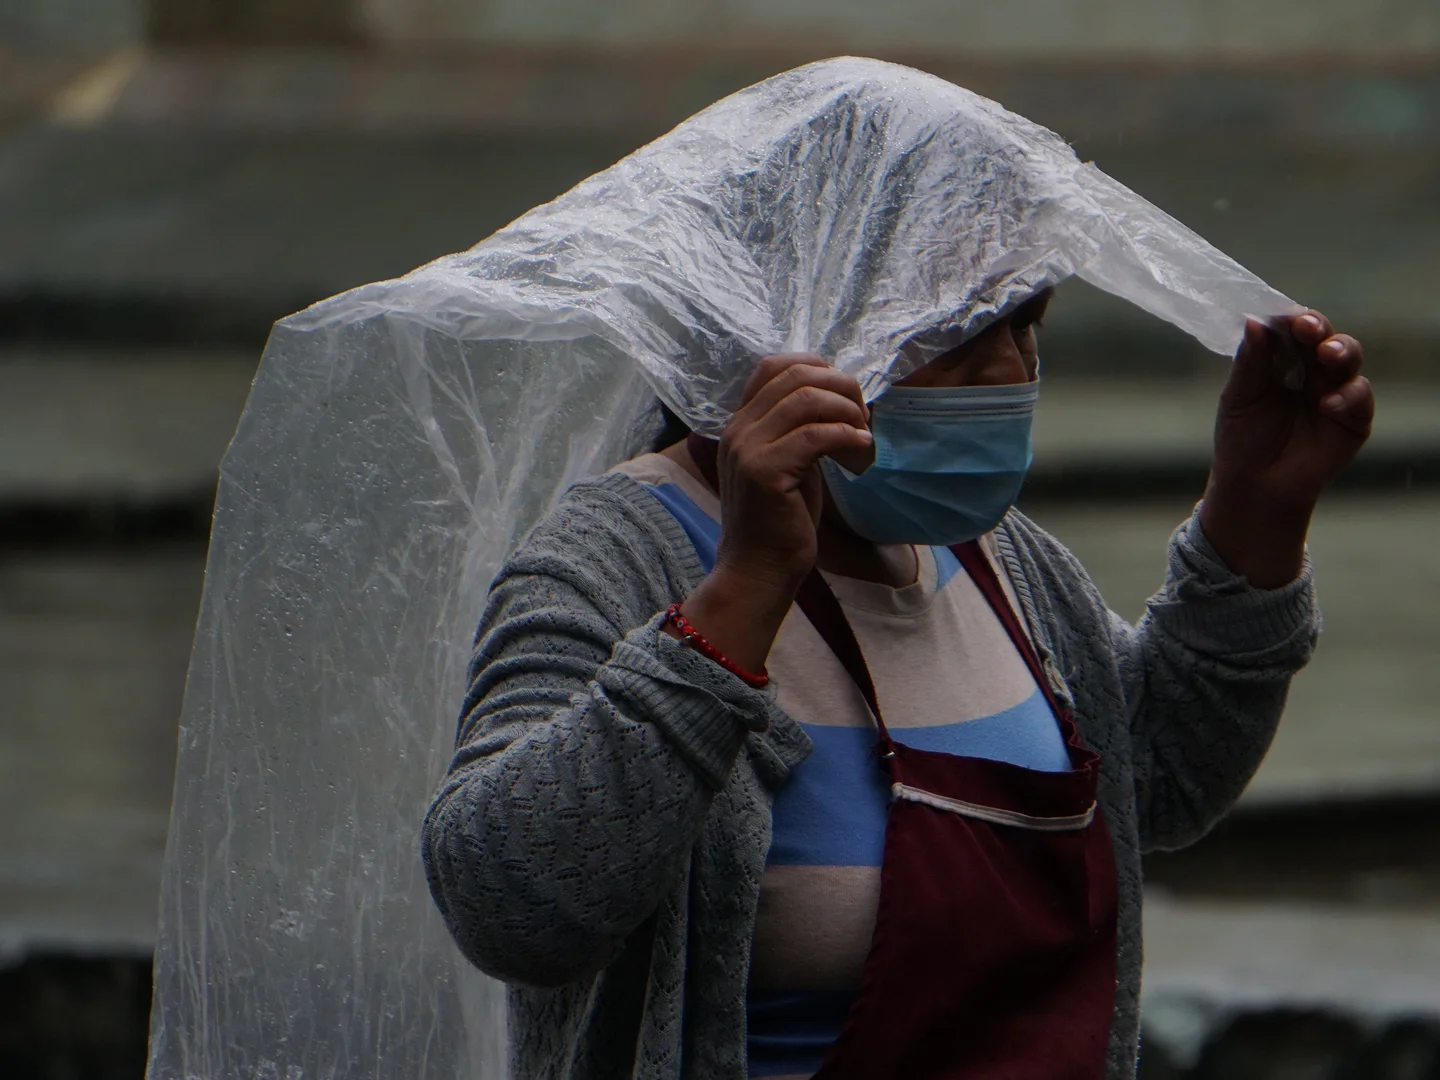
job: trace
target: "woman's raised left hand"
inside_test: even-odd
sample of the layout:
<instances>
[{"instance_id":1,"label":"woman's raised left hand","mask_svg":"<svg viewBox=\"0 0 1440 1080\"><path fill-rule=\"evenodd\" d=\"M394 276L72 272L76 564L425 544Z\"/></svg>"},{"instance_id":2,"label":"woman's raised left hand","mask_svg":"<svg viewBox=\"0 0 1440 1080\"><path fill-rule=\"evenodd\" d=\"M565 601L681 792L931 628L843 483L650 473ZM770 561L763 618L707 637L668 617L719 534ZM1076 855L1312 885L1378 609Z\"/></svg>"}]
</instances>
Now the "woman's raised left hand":
<instances>
[{"instance_id":1,"label":"woman's raised left hand","mask_svg":"<svg viewBox=\"0 0 1440 1080\"><path fill-rule=\"evenodd\" d=\"M1374 416L1374 391L1362 372L1364 358L1361 344L1351 336L1335 333L1328 319L1313 310L1291 318L1285 327L1274 329L1250 320L1217 411L1211 472L1200 522L1211 544L1232 569L1260 587L1275 588L1295 578L1303 563L1304 542L1311 514L1322 491L1354 457L1369 436Z\"/></svg>"}]
</instances>

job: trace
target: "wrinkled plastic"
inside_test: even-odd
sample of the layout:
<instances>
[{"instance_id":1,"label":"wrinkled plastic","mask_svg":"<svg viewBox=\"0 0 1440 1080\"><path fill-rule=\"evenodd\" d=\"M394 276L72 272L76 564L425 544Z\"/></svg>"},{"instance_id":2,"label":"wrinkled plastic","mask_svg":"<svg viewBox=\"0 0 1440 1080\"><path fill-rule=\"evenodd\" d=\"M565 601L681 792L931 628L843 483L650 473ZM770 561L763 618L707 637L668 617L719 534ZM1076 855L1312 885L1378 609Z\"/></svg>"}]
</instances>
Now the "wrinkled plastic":
<instances>
[{"instance_id":1,"label":"wrinkled plastic","mask_svg":"<svg viewBox=\"0 0 1440 1080\"><path fill-rule=\"evenodd\" d=\"M1229 353L1239 341L1244 315L1276 316L1296 306L1165 214L1077 158L1059 137L972 94L914 70L844 58L789 72L733 96L464 253L324 302L276 325L221 473L207 575L185 700L156 959L151 1072L153 1080L326 1080L339 1077L497 1080L504 1075L503 992L460 959L427 895L419 856L418 825L449 758L472 636L500 559L568 485L634 453L656 428L655 394L705 432L720 430L755 359L775 351L817 351L862 380L868 395L970 335L1038 289L1077 274Z\"/></svg>"}]
</instances>

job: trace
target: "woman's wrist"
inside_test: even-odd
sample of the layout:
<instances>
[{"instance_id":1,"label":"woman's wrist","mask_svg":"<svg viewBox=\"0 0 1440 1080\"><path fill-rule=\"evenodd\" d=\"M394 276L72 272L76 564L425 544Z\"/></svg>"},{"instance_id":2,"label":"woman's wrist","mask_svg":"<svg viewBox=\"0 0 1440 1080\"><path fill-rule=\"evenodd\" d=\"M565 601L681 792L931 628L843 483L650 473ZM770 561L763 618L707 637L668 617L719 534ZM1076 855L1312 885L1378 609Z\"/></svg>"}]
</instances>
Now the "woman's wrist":
<instances>
[{"instance_id":1,"label":"woman's wrist","mask_svg":"<svg viewBox=\"0 0 1440 1080\"><path fill-rule=\"evenodd\" d=\"M772 645L793 601L799 580L791 586L746 574L742 571L720 564L702 581L681 606L682 613L697 632L735 664L750 672L763 672ZM676 638L683 637L673 623L666 622L666 631Z\"/></svg>"},{"instance_id":2,"label":"woman's wrist","mask_svg":"<svg viewBox=\"0 0 1440 1080\"><path fill-rule=\"evenodd\" d=\"M1315 504L1292 504L1264 498L1218 482L1211 478L1199 511L1200 525L1209 544L1232 572L1245 578L1257 589L1279 589L1297 579L1303 570L1306 539Z\"/></svg>"}]
</instances>

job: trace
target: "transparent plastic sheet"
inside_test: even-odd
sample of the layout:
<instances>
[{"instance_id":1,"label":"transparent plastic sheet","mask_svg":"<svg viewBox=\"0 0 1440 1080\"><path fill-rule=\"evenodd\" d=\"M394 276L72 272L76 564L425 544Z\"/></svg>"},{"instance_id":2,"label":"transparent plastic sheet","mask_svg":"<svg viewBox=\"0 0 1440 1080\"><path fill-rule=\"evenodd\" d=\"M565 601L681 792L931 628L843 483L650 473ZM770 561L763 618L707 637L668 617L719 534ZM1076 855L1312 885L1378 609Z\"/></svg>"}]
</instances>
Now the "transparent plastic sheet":
<instances>
[{"instance_id":1,"label":"transparent plastic sheet","mask_svg":"<svg viewBox=\"0 0 1440 1080\"><path fill-rule=\"evenodd\" d=\"M419 858L418 825L450 756L470 646L489 583L505 554L570 484L638 451L658 427L656 394L704 432L720 430L756 358L775 351L817 351L861 379L872 399L892 379L953 346L1038 289L1077 274L1181 327L1218 352L1234 350L1246 315L1275 316L1297 307L1140 197L1075 158L1063 140L990 102L915 70L843 58L789 72L733 96L466 252L324 302L276 325L221 473L204 596L187 684L156 958L150 1073L153 1080L325 1080L337 1078L504 1078L504 990L460 958L428 897Z\"/></svg>"}]
</instances>

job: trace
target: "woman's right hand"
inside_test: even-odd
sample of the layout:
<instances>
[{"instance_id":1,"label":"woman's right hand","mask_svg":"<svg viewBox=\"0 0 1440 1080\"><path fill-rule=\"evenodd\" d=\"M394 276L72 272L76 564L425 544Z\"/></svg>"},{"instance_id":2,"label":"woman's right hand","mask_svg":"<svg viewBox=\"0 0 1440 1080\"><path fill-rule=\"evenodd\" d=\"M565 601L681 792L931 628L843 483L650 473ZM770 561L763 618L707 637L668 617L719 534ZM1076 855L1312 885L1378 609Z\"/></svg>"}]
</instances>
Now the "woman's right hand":
<instances>
[{"instance_id":1,"label":"woman's right hand","mask_svg":"<svg viewBox=\"0 0 1440 1080\"><path fill-rule=\"evenodd\" d=\"M873 449L866 408L858 382L814 355L782 355L763 358L745 386L742 402L720 440L718 460L722 522L715 568L683 604L684 616L721 652L746 670L760 671L801 582L814 566L817 555L817 525L823 504L822 456L862 461Z\"/></svg>"},{"instance_id":2,"label":"woman's right hand","mask_svg":"<svg viewBox=\"0 0 1440 1080\"><path fill-rule=\"evenodd\" d=\"M872 444L867 411L858 381L814 355L779 355L763 358L746 384L741 403L721 437L718 458L722 523L716 567L742 574L765 586L792 594L814 565L817 555L816 528L823 504L823 483L818 465L822 456L849 456L867 451Z\"/></svg>"}]
</instances>

